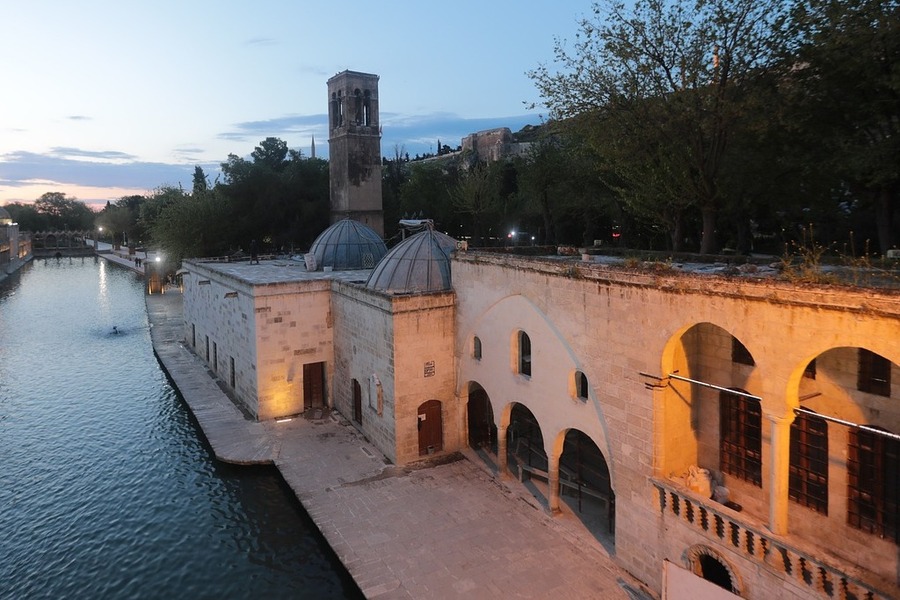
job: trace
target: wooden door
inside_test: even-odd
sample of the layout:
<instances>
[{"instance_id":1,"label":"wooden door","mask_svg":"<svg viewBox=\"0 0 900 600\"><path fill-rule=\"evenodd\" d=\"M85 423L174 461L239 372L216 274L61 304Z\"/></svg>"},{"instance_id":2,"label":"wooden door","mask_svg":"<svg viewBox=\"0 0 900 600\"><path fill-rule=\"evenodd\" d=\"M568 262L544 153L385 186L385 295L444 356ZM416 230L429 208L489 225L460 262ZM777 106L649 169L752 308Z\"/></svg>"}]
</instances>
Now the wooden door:
<instances>
[{"instance_id":1,"label":"wooden door","mask_svg":"<svg viewBox=\"0 0 900 600\"><path fill-rule=\"evenodd\" d=\"M442 425L441 402L437 400L429 400L418 407L418 428L419 450L420 456L434 453L442 450Z\"/></svg>"},{"instance_id":2,"label":"wooden door","mask_svg":"<svg viewBox=\"0 0 900 600\"><path fill-rule=\"evenodd\" d=\"M319 408L325 407L325 388L324 384L325 378L324 374L325 368L325 362L304 364L303 369L304 403L304 410Z\"/></svg>"}]
</instances>

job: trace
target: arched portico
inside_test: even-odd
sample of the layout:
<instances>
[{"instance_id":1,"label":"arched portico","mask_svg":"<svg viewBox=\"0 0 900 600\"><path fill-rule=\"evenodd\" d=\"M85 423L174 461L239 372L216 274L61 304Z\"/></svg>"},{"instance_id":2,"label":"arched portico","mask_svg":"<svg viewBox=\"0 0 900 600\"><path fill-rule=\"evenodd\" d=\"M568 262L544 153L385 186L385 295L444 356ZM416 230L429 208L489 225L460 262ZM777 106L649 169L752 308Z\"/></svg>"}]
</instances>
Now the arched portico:
<instances>
[{"instance_id":1,"label":"arched portico","mask_svg":"<svg viewBox=\"0 0 900 600\"><path fill-rule=\"evenodd\" d=\"M497 428L489 396L482 386L475 382L470 382L468 386L468 399L466 405L468 441L469 446L476 449L483 449L493 453L497 453Z\"/></svg>"},{"instance_id":2,"label":"arched portico","mask_svg":"<svg viewBox=\"0 0 900 600\"><path fill-rule=\"evenodd\" d=\"M597 535L604 533L614 537L615 497L611 484L610 471L606 460L597 444L585 433L577 429L570 429L559 432L555 439L549 461L550 512L559 512L561 502L565 502L584 523L586 527Z\"/></svg>"}]
</instances>

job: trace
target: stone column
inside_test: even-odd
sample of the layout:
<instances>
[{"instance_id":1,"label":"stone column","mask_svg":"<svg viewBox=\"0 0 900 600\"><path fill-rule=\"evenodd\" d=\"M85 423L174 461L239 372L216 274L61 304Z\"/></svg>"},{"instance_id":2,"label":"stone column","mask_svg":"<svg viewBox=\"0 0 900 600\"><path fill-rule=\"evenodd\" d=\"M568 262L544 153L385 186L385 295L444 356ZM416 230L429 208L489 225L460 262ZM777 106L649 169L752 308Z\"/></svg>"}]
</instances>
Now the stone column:
<instances>
[{"instance_id":1,"label":"stone column","mask_svg":"<svg viewBox=\"0 0 900 600\"><path fill-rule=\"evenodd\" d=\"M789 471L790 441L790 428L793 418L786 416L766 415L770 422L771 432L771 460L770 483L769 512L769 529L775 534L785 536L788 532Z\"/></svg>"},{"instance_id":2,"label":"stone column","mask_svg":"<svg viewBox=\"0 0 900 600\"><path fill-rule=\"evenodd\" d=\"M507 461L507 427L501 424L498 428L498 440L497 438L498 450L497 456L498 458L498 473L501 479L508 479L509 475Z\"/></svg>"},{"instance_id":3,"label":"stone column","mask_svg":"<svg viewBox=\"0 0 900 600\"><path fill-rule=\"evenodd\" d=\"M548 462L549 505L550 513L554 515L560 514L560 495L559 458L550 456Z\"/></svg>"}]
</instances>

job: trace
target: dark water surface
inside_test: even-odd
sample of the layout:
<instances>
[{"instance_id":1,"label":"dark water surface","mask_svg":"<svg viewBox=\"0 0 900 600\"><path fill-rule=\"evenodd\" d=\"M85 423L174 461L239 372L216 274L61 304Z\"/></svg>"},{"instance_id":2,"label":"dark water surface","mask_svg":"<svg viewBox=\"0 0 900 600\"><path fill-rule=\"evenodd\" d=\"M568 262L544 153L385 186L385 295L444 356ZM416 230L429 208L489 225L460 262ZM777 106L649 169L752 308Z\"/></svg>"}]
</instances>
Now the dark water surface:
<instances>
[{"instance_id":1,"label":"dark water surface","mask_svg":"<svg viewBox=\"0 0 900 600\"><path fill-rule=\"evenodd\" d=\"M232 467L215 462L187 410L153 357L141 280L131 272L93 257L38 260L0 285L0 598L359 598L359 593L274 469Z\"/></svg>"}]
</instances>

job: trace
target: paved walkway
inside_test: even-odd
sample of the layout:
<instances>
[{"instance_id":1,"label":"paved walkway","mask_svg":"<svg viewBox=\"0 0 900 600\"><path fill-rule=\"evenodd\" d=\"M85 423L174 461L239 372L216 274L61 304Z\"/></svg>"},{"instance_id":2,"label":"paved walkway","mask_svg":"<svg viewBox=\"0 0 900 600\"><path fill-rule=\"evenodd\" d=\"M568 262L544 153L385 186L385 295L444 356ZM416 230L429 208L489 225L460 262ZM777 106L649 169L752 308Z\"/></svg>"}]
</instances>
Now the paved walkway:
<instances>
[{"instance_id":1,"label":"paved walkway","mask_svg":"<svg viewBox=\"0 0 900 600\"><path fill-rule=\"evenodd\" d=\"M176 292L146 297L153 344L159 360L194 413L219 460L241 464L274 463L367 598L374 599L584 598L633 599L649 598L634 579L615 565L604 549L570 512L550 518L518 481L500 481L492 476L473 452L413 468L395 467L336 413L319 420L296 419L285 423L248 421L226 395L204 363L183 345L182 296Z\"/></svg>"}]
</instances>

